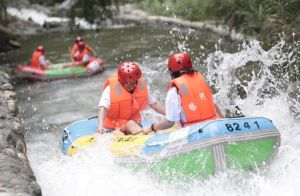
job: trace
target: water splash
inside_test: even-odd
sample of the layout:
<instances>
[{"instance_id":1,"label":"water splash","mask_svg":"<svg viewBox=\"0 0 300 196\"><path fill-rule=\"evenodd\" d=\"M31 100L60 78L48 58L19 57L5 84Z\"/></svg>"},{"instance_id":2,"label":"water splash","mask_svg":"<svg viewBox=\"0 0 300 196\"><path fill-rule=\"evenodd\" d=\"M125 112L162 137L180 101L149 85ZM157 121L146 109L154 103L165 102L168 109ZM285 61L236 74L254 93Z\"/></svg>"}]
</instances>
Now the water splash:
<instances>
[{"instance_id":1,"label":"water splash","mask_svg":"<svg viewBox=\"0 0 300 196\"><path fill-rule=\"evenodd\" d=\"M47 132L35 133L31 138L27 137L28 151L30 162L44 195L50 196L69 195L75 196L88 195L155 195L159 196L170 195L247 195L251 196L264 195L297 195L299 191L300 175L297 171L300 169L300 134L299 130L300 124L297 114L299 110L299 79L299 70L295 69L299 60L299 44L289 45L282 40L270 49L266 51L257 40L241 44L238 52L230 53L222 52L222 47L218 46L216 51L208 55L205 61L207 68L205 75L209 83L213 85L216 92L216 101L224 108L229 108L233 105L239 105L245 115L264 116L271 119L281 132L282 142L277 155L271 164L267 165L252 172L230 171L212 176L204 180L196 179L188 183L159 183L155 181L145 172L134 174L116 166L113 162L113 158L106 144L110 142L108 137L97 138L97 143L78 156L72 157L64 156L58 147L59 132L55 134ZM47 117L45 122L51 122L60 126L56 128L48 130L62 130L63 123L82 118L91 112L88 108L93 108L99 100L92 100L86 101L86 97L80 99L75 96L80 92L92 98L96 95L89 92L97 91L96 84L103 83L105 76L100 79L75 81L49 85L43 84L41 89L46 89L41 94L51 93L51 105L68 105L62 109L69 112L58 111L55 107L39 110ZM145 62L146 66L142 65L144 75L155 92L154 98L164 98L166 90L166 85L170 79L165 68L167 56L157 59L153 57L153 53L148 53ZM181 51L189 49L191 53L195 52L187 43L186 36L182 36L176 47ZM27 132L30 132L41 126L30 124L38 121L39 116L26 123L30 125ZM28 107L31 108L31 102L37 103L37 108L42 108L40 104L48 102L39 100L33 95ZM78 112L72 110L77 105L81 105ZM70 97L76 97L75 101L66 101ZM63 86L60 91L56 89L58 85ZM292 69L296 71L296 75L292 75ZM202 44L199 49L205 49ZM149 117L153 114L149 111ZM191 55L196 59L196 55Z\"/></svg>"},{"instance_id":2,"label":"water splash","mask_svg":"<svg viewBox=\"0 0 300 196\"><path fill-rule=\"evenodd\" d=\"M182 52L191 52L190 48L187 43L191 35L194 31L193 29L189 28L188 28L187 32L183 32L183 30L178 28L173 27L169 34L175 39L173 40L178 40L177 43L177 49Z\"/></svg>"},{"instance_id":3,"label":"water splash","mask_svg":"<svg viewBox=\"0 0 300 196\"><path fill-rule=\"evenodd\" d=\"M297 71L297 58L299 58L299 52L297 47L292 48L282 40L270 49L268 50L264 50L260 42L254 40L249 43L243 43L239 52L231 54L219 50L209 55L206 60L207 68L207 79L217 92L216 97L218 101L222 104L223 108L229 108L233 105L239 105L245 108L245 104L254 106L257 105L261 105L270 98L279 97L286 100L289 104L291 111L294 115L299 116L300 109L299 93L295 93L295 95L291 96L290 92L294 92L299 81L290 74L294 71ZM288 47L286 52L285 47Z\"/></svg>"}]
</instances>

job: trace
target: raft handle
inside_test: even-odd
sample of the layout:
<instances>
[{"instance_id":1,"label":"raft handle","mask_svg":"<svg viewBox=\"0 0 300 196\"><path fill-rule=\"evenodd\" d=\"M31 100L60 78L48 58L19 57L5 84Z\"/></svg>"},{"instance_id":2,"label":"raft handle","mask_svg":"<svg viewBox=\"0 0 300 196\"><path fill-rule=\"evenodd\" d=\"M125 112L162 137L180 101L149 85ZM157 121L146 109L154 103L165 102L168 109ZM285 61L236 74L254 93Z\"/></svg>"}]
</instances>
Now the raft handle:
<instances>
[{"instance_id":1,"label":"raft handle","mask_svg":"<svg viewBox=\"0 0 300 196\"><path fill-rule=\"evenodd\" d=\"M95 118L98 118L98 116L94 116L87 119L90 120Z\"/></svg>"}]
</instances>

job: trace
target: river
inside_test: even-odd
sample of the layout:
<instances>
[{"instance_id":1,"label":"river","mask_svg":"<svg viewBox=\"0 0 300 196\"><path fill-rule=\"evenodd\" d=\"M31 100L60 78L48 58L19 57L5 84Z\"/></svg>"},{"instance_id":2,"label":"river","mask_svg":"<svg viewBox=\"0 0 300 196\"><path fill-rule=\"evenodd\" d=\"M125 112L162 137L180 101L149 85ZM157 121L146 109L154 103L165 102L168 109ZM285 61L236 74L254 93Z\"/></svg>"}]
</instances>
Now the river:
<instances>
[{"instance_id":1,"label":"river","mask_svg":"<svg viewBox=\"0 0 300 196\"><path fill-rule=\"evenodd\" d=\"M242 44L233 42L217 35L205 31L174 28L170 26L126 26L103 29L96 31L84 31L80 33L89 44L93 46L101 58L105 59L109 64L103 73L92 77L32 83L18 82L16 88L19 98L19 109L28 149L28 156L30 163L45 196L142 195L223 195L298 195L300 184L300 145L299 94L293 94L299 86L299 82L291 82L288 77L279 81L272 73L272 65L293 64L293 58L299 58L299 52L282 41L269 50L264 50L256 40ZM101 92L102 85L106 77L116 72L116 68L121 61L128 60L134 60L141 65L144 77L150 85L151 94L163 104L167 84L170 78L167 72L166 65L169 54L179 51L188 51L192 55L195 67L204 73L210 84L214 84L216 92L215 98L223 111L234 105L239 105L245 115L256 116L263 116L271 119L280 131L282 141L278 153L270 164L252 171L230 171L218 174L207 179L196 179L191 182L177 183L157 182L145 172L134 174L115 165L108 146L110 139L109 135L98 137L96 144L72 157L63 155L58 144L63 128L72 122L97 115L97 106ZM23 49L14 54L9 55L1 61L9 65L24 63L28 60L34 47L42 43L46 48L46 53L51 62L64 62L68 60L68 48L77 36L66 32L49 32L23 41ZM159 118L152 110L148 109L144 115ZM287 47L288 51L282 50Z\"/></svg>"}]
</instances>

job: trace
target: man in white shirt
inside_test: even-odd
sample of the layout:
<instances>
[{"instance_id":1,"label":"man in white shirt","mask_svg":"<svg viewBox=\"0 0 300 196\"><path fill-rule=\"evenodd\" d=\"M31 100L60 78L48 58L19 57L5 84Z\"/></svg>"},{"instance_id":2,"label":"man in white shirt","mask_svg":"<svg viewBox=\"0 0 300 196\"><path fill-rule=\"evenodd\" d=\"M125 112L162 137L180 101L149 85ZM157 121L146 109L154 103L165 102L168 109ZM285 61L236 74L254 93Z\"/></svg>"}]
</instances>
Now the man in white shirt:
<instances>
[{"instance_id":1,"label":"man in white shirt","mask_svg":"<svg viewBox=\"0 0 300 196\"><path fill-rule=\"evenodd\" d=\"M181 126L186 126L194 123L212 119L220 118L224 117L218 107L214 102L211 90L207 84L203 76L198 72L194 70L192 66L192 62L190 56L186 53L180 53L173 55L169 58L168 66L172 79L169 85L169 89L165 101L166 114L164 119L157 123L153 123L150 127L143 129L143 133L146 134L160 130L166 129L172 127L176 123L180 122Z\"/></svg>"}]
</instances>

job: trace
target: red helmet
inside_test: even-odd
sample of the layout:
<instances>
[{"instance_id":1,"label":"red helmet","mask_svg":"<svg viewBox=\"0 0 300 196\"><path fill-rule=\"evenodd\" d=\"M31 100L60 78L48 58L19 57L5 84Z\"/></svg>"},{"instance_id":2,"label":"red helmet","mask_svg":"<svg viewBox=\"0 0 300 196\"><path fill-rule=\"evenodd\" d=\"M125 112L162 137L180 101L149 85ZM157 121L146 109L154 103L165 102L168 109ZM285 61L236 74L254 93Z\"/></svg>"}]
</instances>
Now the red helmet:
<instances>
[{"instance_id":1,"label":"red helmet","mask_svg":"<svg viewBox=\"0 0 300 196\"><path fill-rule=\"evenodd\" d=\"M83 39L81 36L77 36L75 42L77 43L84 40Z\"/></svg>"},{"instance_id":2,"label":"red helmet","mask_svg":"<svg viewBox=\"0 0 300 196\"><path fill-rule=\"evenodd\" d=\"M79 41L78 44L78 48L80 49L84 49L85 47L85 42L83 41Z\"/></svg>"},{"instance_id":3,"label":"red helmet","mask_svg":"<svg viewBox=\"0 0 300 196\"><path fill-rule=\"evenodd\" d=\"M44 53L45 53L45 50L43 46L41 45L40 45L36 48L36 52L37 51Z\"/></svg>"},{"instance_id":4,"label":"red helmet","mask_svg":"<svg viewBox=\"0 0 300 196\"><path fill-rule=\"evenodd\" d=\"M141 74L142 76L141 71L137 63L129 61L128 61L119 65L118 72L118 78L121 83L127 83L136 82L139 78L140 80Z\"/></svg>"},{"instance_id":5,"label":"red helmet","mask_svg":"<svg viewBox=\"0 0 300 196\"><path fill-rule=\"evenodd\" d=\"M191 69L193 67L192 64L191 58L187 53L183 52L184 53L180 53L169 56L168 67L171 72L178 72L184 69Z\"/></svg>"}]
</instances>

